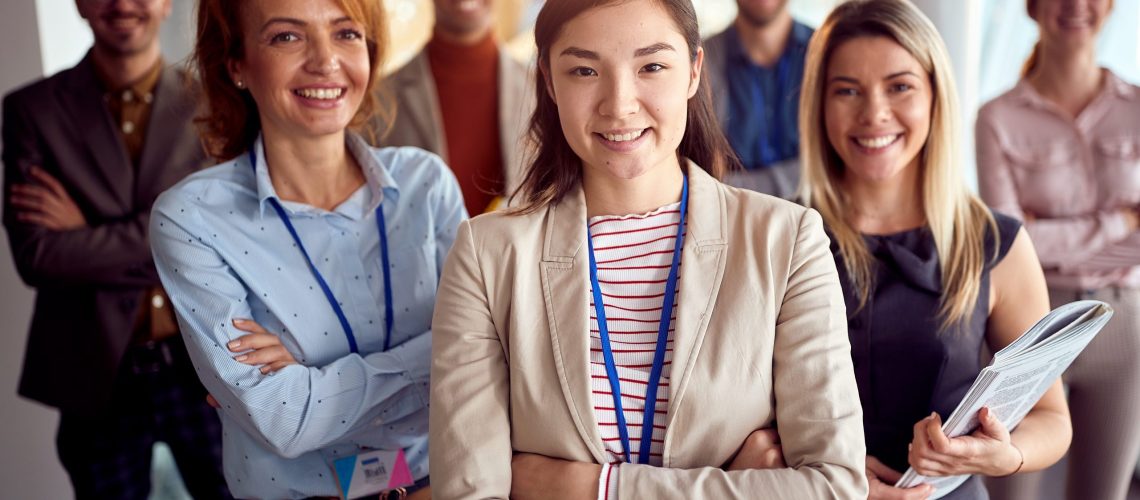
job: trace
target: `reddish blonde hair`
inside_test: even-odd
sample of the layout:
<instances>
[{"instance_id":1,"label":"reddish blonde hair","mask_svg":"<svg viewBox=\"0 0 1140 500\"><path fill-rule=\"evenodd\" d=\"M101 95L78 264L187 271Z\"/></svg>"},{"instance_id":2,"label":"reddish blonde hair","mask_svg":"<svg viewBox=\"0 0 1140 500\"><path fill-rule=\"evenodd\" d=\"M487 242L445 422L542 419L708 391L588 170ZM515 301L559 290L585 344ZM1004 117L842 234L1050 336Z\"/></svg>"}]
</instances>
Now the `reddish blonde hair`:
<instances>
[{"instance_id":1,"label":"reddish blonde hair","mask_svg":"<svg viewBox=\"0 0 1140 500\"><path fill-rule=\"evenodd\" d=\"M199 0L197 37L191 62L201 82L204 110L196 120L206 149L216 159L222 161L236 157L250 148L261 128L256 104L248 92L238 88L232 80L227 68L227 62L244 58L244 44L242 28L242 0ZM370 64L370 74L365 96L350 125L353 129L361 127L374 115L379 115L388 121L391 113L382 106L375 90L381 79L381 71L387 45L387 22L383 2L375 0L335 0L339 7L355 22L363 26Z\"/></svg>"}]
</instances>

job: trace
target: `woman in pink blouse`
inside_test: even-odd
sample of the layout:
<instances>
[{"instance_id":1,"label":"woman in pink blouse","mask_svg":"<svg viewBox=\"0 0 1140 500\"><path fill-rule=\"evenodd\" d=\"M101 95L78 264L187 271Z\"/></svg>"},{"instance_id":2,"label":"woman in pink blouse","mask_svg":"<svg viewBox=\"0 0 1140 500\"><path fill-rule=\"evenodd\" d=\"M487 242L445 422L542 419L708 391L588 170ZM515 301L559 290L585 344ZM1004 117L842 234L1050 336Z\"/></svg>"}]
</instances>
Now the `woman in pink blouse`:
<instances>
[{"instance_id":1,"label":"woman in pink blouse","mask_svg":"<svg viewBox=\"0 0 1140 500\"><path fill-rule=\"evenodd\" d=\"M976 126L977 161L982 198L995 209L1023 219L1040 255L1054 305L1090 297L1110 303L1118 314L1066 373L1074 431L1069 460L1068 498L1124 499L1140 447L1140 362L1140 174L1140 89L1123 81L1096 63L1096 38L1113 5L1111 0L1072 2L1060 0L1028 0L1028 13L1039 25L1040 39L1016 87L982 107ZM1038 498L1035 474L992 482L995 498Z\"/></svg>"}]
</instances>

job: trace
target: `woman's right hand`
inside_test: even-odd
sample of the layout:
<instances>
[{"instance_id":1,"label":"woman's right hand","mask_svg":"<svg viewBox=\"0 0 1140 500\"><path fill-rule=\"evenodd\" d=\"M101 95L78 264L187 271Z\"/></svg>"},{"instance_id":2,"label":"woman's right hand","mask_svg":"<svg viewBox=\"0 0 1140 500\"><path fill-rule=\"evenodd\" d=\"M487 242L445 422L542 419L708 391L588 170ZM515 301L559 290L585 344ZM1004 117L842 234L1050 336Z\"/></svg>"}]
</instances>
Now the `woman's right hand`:
<instances>
[{"instance_id":1,"label":"woman's right hand","mask_svg":"<svg viewBox=\"0 0 1140 500\"><path fill-rule=\"evenodd\" d=\"M909 488L898 488L893 485L902 477L901 473L887 466L872 456L866 456L866 472L869 484L869 493L868 500L925 500L934 492L934 488L928 484L923 484Z\"/></svg>"},{"instance_id":2,"label":"woman's right hand","mask_svg":"<svg viewBox=\"0 0 1140 500\"><path fill-rule=\"evenodd\" d=\"M746 438L741 448L726 470L764 469L785 468L786 464L783 458L779 435L776 429L768 428L754 431Z\"/></svg>"},{"instance_id":3,"label":"woman's right hand","mask_svg":"<svg viewBox=\"0 0 1140 500\"><path fill-rule=\"evenodd\" d=\"M236 328L249 333L238 338L228 343L227 348L233 352L240 353L233 359L247 365L260 366L261 373L269 375L289 365L297 363L294 357L283 345L278 335L270 333L252 320L234 319L233 323Z\"/></svg>"}]
</instances>

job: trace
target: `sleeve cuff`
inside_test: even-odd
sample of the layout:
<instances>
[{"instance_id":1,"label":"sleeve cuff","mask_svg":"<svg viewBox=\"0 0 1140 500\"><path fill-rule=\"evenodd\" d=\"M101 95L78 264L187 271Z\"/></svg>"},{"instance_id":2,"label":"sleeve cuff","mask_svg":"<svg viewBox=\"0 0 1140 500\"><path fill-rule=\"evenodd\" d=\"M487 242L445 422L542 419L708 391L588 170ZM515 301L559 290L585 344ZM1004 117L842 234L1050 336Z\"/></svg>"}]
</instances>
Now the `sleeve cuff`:
<instances>
[{"instance_id":1,"label":"sleeve cuff","mask_svg":"<svg viewBox=\"0 0 1140 500\"><path fill-rule=\"evenodd\" d=\"M618 496L617 492L618 470L618 464L611 464L607 463L602 465L599 480L599 486L597 496L597 500L617 500Z\"/></svg>"}]
</instances>

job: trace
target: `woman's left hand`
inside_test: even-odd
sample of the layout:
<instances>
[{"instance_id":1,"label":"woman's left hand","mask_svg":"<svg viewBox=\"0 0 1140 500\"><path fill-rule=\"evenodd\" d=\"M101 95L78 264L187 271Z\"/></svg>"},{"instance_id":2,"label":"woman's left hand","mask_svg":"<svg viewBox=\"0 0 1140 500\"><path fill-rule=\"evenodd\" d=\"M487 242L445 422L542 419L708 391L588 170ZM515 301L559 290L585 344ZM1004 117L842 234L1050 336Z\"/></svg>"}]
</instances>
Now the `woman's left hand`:
<instances>
[{"instance_id":1,"label":"woman's left hand","mask_svg":"<svg viewBox=\"0 0 1140 500\"><path fill-rule=\"evenodd\" d=\"M249 365L258 366L261 373L271 375L289 365L297 363L294 357L283 345L278 335L269 332L252 320L242 319L234 319L233 323L236 328L248 333L228 343L227 347L231 352L239 353L233 358L237 361Z\"/></svg>"},{"instance_id":2,"label":"woman's left hand","mask_svg":"<svg viewBox=\"0 0 1140 500\"><path fill-rule=\"evenodd\" d=\"M988 408L982 408L978 414L980 427L971 434L954 438L947 437L941 430L942 420L936 413L918 422L914 427L914 439L911 445L908 458L910 465L919 473L926 476L948 476L968 474L979 474L987 476L1004 476L1013 472L1019 467L1020 453L1012 444L1008 430Z\"/></svg>"},{"instance_id":3,"label":"woman's left hand","mask_svg":"<svg viewBox=\"0 0 1140 500\"><path fill-rule=\"evenodd\" d=\"M593 499L597 497L601 470L600 464L569 461L551 458L535 454L521 453L514 456L512 462L512 481L510 498L524 500L530 499L571 500Z\"/></svg>"}]
</instances>

